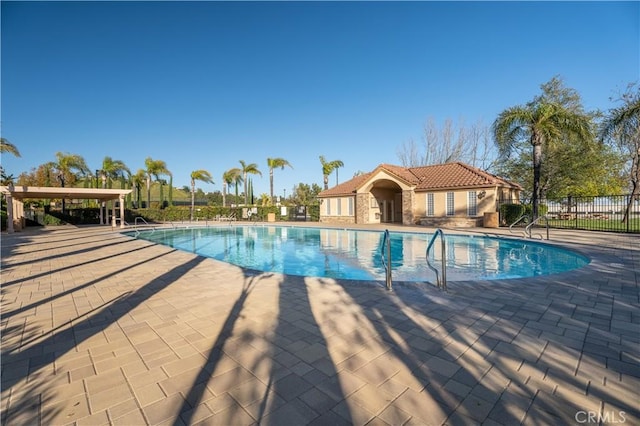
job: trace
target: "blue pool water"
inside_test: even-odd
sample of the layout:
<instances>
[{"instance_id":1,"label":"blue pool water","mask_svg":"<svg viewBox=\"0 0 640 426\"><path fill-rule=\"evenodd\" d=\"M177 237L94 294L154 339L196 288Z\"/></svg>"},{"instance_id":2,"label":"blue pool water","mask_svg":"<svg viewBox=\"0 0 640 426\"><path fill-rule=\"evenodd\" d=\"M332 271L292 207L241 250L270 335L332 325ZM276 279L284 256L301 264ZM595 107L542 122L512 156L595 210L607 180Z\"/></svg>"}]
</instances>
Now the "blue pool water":
<instances>
[{"instance_id":1,"label":"blue pool water","mask_svg":"<svg viewBox=\"0 0 640 426\"><path fill-rule=\"evenodd\" d=\"M138 233L139 238L255 270L277 272L291 275L325 277L358 280L385 280L385 273L380 254L383 241L383 232L358 230L271 226L229 226L218 227L179 229L160 229ZM533 241L468 235L446 235L447 280L452 281L480 279L484 280L528 277L558 273L583 267L590 262L587 258L572 251ZM401 232L390 232L393 281L424 281L435 282L435 274L426 266L425 251L432 234ZM432 264L439 269L441 262L441 246L438 238L433 248Z\"/></svg>"}]
</instances>

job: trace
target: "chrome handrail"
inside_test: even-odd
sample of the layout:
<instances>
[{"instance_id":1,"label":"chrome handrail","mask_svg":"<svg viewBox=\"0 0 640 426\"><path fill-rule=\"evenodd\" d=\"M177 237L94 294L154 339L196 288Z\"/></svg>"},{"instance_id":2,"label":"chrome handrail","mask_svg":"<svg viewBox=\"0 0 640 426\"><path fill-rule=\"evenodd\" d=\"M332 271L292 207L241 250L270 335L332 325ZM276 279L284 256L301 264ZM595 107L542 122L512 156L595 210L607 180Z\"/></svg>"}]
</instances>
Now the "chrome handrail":
<instances>
[{"instance_id":1,"label":"chrome handrail","mask_svg":"<svg viewBox=\"0 0 640 426\"><path fill-rule=\"evenodd\" d=\"M231 225L233 221L237 221L237 215L236 211L231 211L229 217L228 215L229 223L228 221L228 226L232 226Z\"/></svg>"},{"instance_id":2,"label":"chrome handrail","mask_svg":"<svg viewBox=\"0 0 640 426\"><path fill-rule=\"evenodd\" d=\"M549 221L547 215L542 215L544 216L540 216L526 226L525 231L529 238L532 238L532 234L531 227L543 218L545 220L546 228L546 239L549 240ZM543 239L541 235L539 233L540 239Z\"/></svg>"},{"instance_id":3,"label":"chrome handrail","mask_svg":"<svg viewBox=\"0 0 640 426\"><path fill-rule=\"evenodd\" d=\"M426 261L429 268L435 272L436 276L437 287L441 288L445 291L447 290L446 279L446 244L444 234L442 230L438 228L430 240L426 250ZM431 263L429 259L430 255L431 249L438 235L441 237L441 246L442 268L442 280L438 271Z\"/></svg>"},{"instance_id":4,"label":"chrome handrail","mask_svg":"<svg viewBox=\"0 0 640 426\"><path fill-rule=\"evenodd\" d=\"M383 241L380 254L382 263L385 269L386 277L386 286L387 290L392 291L392 281L391 258L391 253L390 238L389 231L385 230L383 237ZM385 249L386 247L388 263L385 260Z\"/></svg>"},{"instance_id":5,"label":"chrome handrail","mask_svg":"<svg viewBox=\"0 0 640 426\"><path fill-rule=\"evenodd\" d=\"M147 222L143 217L138 216L138 217L135 218L134 223L134 227L136 238L140 233L140 231L138 229L138 222L139 220L144 223L147 227L152 227L152 233L155 232L155 227L154 227Z\"/></svg>"},{"instance_id":6,"label":"chrome handrail","mask_svg":"<svg viewBox=\"0 0 640 426\"><path fill-rule=\"evenodd\" d=\"M509 230L511 233L515 233L512 229L513 227L524 219L528 219L529 216L525 213L526 214L523 214L515 221L511 224L509 226Z\"/></svg>"}]
</instances>

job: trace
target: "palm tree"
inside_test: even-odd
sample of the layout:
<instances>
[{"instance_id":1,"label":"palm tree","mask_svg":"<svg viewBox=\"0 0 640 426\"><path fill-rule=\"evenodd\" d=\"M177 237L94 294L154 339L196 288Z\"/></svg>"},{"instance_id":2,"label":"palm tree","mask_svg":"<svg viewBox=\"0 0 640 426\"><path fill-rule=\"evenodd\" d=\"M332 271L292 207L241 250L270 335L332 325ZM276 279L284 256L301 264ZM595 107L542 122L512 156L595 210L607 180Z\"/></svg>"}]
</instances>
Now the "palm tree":
<instances>
[{"instance_id":1,"label":"palm tree","mask_svg":"<svg viewBox=\"0 0 640 426\"><path fill-rule=\"evenodd\" d=\"M242 171L240 168L235 168L230 170L234 171L233 172L233 182L235 189L235 195L236 207L238 203L239 194L238 196L238 186L244 182Z\"/></svg>"},{"instance_id":2,"label":"palm tree","mask_svg":"<svg viewBox=\"0 0 640 426\"><path fill-rule=\"evenodd\" d=\"M286 160L282 158L267 158L267 163L269 168L270 184L270 198L273 204L275 203L274 196L274 184L273 182L274 172L273 172L275 168L280 168L282 171L286 165L293 168L290 163Z\"/></svg>"},{"instance_id":3,"label":"palm tree","mask_svg":"<svg viewBox=\"0 0 640 426\"><path fill-rule=\"evenodd\" d=\"M12 154L17 157L21 156L16 146L8 141L8 140L4 138L0 138L0 153L8 153Z\"/></svg>"},{"instance_id":4,"label":"palm tree","mask_svg":"<svg viewBox=\"0 0 640 426\"><path fill-rule=\"evenodd\" d=\"M208 183L214 183L211 175L209 171L203 170L196 170L191 172L191 209L190 220L193 221L193 217L195 204L195 184L196 180Z\"/></svg>"},{"instance_id":5,"label":"palm tree","mask_svg":"<svg viewBox=\"0 0 640 426\"><path fill-rule=\"evenodd\" d=\"M640 90L633 91L633 86L629 86L628 90L622 97L624 105L610 110L608 115L603 122L600 131L600 138L603 140L614 140L621 149L628 152L631 159L631 163L630 178L632 186L632 191L627 204L623 217L622 222L628 221L633 203L640 195Z\"/></svg>"},{"instance_id":6,"label":"palm tree","mask_svg":"<svg viewBox=\"0 0 640 426\"><path fill-rule=\"evenodd\" d=\"M339 160L335 160L330 162L327 162L322 154L319 158L322 166L324 186L324 190L328 190L328 179L330 174L335 170L337 174L337 169L344 166L343 162Z\"/></svg>"},{"instance_id":7,"label":"palm tree","mask_svg":"<svg viewBox=\"0 0 640 426\"><path fill-rule=\"evenodd\" d=\"M229 186L233 184L236 180L236 176L241 176L241 170L238 168L233 168L224 172L222 177L223 181L223 190L222 194L223 198L223 207L226 206L226 197Z\"/></svg>"},{"instance_id":8,"label":"palm tree","mask_svg":"<svg viewBox=\"0 0 640 426\"><path fill-rule=\"evenodd\" d=\"M147 208L150 208L151 204L151 183L153 177L158 181L160 181L160 175L172 175L167 168L165 161L159 160L154 160L150 157L145 158L146 174L147 198Z\"/></svg>"},{"instance_id":9,"label":"palm tree","mask_svg":"<svg viewBox=\"0 0 640 426\"><path fill-rule=\"evenodd\" d=\"M103 181L103 189L108 179L108 187L111 188L114 180L122 176L126 173L127 175L131 176L131 173L128 167L120 160L113 160L110 156L105 156L103 160L102 167L102 171L105 177Z\"/></svg>"},{"instance_id":10,"label":"palm tree","mask_svg":"<svg viewBox=\"0 0 640 426\"><path fill-rule=\"evenodd\" d=\"M244 204L247 205L248 201L247 174L257 174L261 176L263 175L259 170L257 164L253 163L247 164L242 160L240 160L241 168L244 184Z\"/></svg>"},{"instance_id":11,"label":"palm tree","mask_svg":"<svg viewBox=\"0 0 640 426\"><path fill-rule=\"evenodd\" d=\"M77 174L84 175L89 174L89 170L83 157L76 154L57 152L56 155L56 161L50 164L57 170L57 177L60 182L61 187L65 187L65 184L68 180L77 178ZM62 202L62 213L65 214L65 201L63 197Z\"/></svg>"},{"instance_id":12,"label":"palm tree","mask_svg":"<svg viewBox=\"0 0 640 426\"><path fill-rule=\"evenodd\" d=\"M492 127L494 137L500 153L503 158L508 158L510 154L523 139L527 139L532 147L533 181L533 192L532 196L533 216L532 220L537 219L539 210L541 171L543 159L543 147L549 147L561 138L571 135L584 139L592 137L590 119L583 114L571 111L555 103L540 100L536 102L531 102L524 106L517 106L509 108L499 114Z\"/></svg>"},{"instance_id":13,"label":"palm tree","mask_svg":"<svg viewBox=\"0 0 640 426\"><path fill-rule=\"evenodd\" d=\"M141 190L142 186L145 182L147 173L144 169L139 169L136 173L131 176L132 185L136 190L136 208L140 208L141 204Z\"/></svg>"}]
</instances>

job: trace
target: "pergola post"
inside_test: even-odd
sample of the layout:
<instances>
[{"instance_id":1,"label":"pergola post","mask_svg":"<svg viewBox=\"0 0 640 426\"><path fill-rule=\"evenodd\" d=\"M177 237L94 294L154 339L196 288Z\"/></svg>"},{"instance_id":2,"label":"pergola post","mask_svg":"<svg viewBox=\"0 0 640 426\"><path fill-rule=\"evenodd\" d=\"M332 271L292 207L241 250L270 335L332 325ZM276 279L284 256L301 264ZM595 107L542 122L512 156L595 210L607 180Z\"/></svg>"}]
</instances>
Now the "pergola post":
<instances>
[{"instance_id":1,"label":"pergola post","mask_svg":"<svg viewBox=\"0 0 640 426\"><path fill-rule=\"evenodd\" d=\"M125 214L125 196L121 194L119 197L120 217L120 228L124 228L125 226L124 216Z\"/></svg>"},{"instance_id":2,"label":"pergola post","mask_svg":"<svg viewBox=\"0 0 640 426\"><path fill-rule=\"evenodd\" d=\"M5 193L5 194L7 206L7 232L10 233L14 233L14 225L13 220L14 222L13 200L12 196L10 192Z\"/></svg>"}]
</instances>

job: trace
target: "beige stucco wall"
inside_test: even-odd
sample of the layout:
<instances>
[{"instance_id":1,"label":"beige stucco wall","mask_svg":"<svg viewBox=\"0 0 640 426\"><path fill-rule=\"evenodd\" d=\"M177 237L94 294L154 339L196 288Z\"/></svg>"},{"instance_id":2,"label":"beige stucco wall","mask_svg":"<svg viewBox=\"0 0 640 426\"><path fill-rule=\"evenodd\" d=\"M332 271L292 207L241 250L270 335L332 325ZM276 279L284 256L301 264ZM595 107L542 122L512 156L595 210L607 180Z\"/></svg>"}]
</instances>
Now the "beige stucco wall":
<instances>
[{"instance_id":1,"label":"beige stucco wall","mask_svg":"<svg viewBox=\"0 0 640 426\"><path fill-rule=\"evenodd\" d=\"M342 197L324 198L320 207L320 222L347 223L355 223L356 204L355 200L355 196L344 196ZM350 198L352 205L351 211L349 210ZM330 210L326 210L328 205L330 205Z\"/></svg>"},{"instance_id":2,"label":"beige stucco wall","mask_svg":"<svg viewBox=\"0 0 640 426\"><path fill-rule=\"evenodd\" d=\"M477 198L477 214L473 217L481 217L486 212L491 212L496 211L496 196L495 188L481 188L477 189L463 189L454 191L454 217L468 217L468 191L475 191L477 195L484 191L485 195L481 198ZM414 214L417 218L427 216L427 193L434 193L434 212L433 217L446 217L446 198L448 191L431 191L429 192L419 192L415 194Z\"/></svg>"},{"instance_id":3,"label":"beige stucco wall","mask_svg":"<svg viewBox=\"0 0 640 426\"><path fill-rule=\"evenodd\" d=\"M495 212L497 207L497 201L500 197L517 199L518 191L506 188L493 187L475 188L468 188L452 191L454 195L454 216L446 216L446 203L447 191L414 192L412 188L405 186L397 189L376 187L372 184L367 186L369 193L360 188L354 196L347 196L324 198L320 210L320 222L349 223L381 223L382 215L378 203L384 200L392 204L393 218L396 223L411 224L420 223L421 219L429 218L426 214L428 193L434 193L434 211L433 218L448 218L476 220L481 220L486 212ZM471 190L476 193L476 214L472 218L468 214L468 194ZM349 214L349 199L353 200L352 214ZM330 203L331 208L328 213L326 203ZM340 214L338 214L338 204L340 204ZM385 175L380 178L389 179Z\"/></svg>"}]
</instances>

